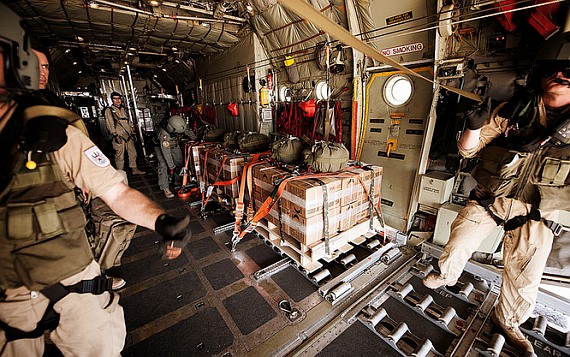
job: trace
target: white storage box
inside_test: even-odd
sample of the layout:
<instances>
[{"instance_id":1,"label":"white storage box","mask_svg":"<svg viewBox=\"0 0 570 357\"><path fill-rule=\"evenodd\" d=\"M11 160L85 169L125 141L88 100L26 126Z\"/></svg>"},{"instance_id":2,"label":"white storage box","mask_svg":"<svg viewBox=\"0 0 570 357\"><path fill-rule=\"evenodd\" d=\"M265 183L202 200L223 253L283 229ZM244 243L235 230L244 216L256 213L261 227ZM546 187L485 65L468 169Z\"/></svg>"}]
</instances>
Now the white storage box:
<instances>
[{"instance_id":1,"label":"white storage box","mask_svg":"<svg viewBox=\"0 0 570 357\"><path fill-rule=\"evenodd\" d=\"M432 172L422 176L421 180L421 184L418 202L425 205L437 208L441 206L441 204L449 200L453 188L454 178L452 174L441 172Z\"/></svg>"},{"instance_id":2,"label":"white storage box","mask_svg":"<svg viewBox=\"0 0 570 357\"><path fill-rule=\"evenodd\" d=\"M436 221L435 229L432 241L436 244L443 246L448 242L450 234L450 226L463 206L451 203L446 203L439 208ZM477 250L477 251L482 252L494 253L498 247L504 235L504 231L502 226L497 226L482 242Z\"/></svg>"}]
</instances>

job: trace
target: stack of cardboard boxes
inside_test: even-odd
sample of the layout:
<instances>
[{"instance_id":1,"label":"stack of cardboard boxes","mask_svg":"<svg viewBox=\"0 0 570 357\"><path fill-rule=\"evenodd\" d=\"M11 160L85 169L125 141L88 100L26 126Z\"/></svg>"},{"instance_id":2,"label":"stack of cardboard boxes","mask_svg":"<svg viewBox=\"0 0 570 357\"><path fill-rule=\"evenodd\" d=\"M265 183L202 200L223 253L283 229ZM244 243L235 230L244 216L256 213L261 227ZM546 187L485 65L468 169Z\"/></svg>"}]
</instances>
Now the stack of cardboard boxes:
<instances>
[{"instance_id":1,"label":"stack of cardboard boxes","mask_svg":"<svg viewBox=\"0 0 570 357\"><path fill-rule=\"evenodd\" d=\"M281 234L291 237L305 246L310 247L320 243L325 237L325 219L328 219L328 235L330 239L341 233L349 230L356 225L370 219L371 208L367 192L373 188L374 195L372 199L375 204L379 202L381 188L382 168L377 166L370 166L366 169L360 168L352 168L337 174L325 174L316 178L306 178L298 177L287 182L280 199L280 203L275 204L269 214L265 217L269 222L278 227ZM290 176L289 172L267 164L260 164L253 168L254 185L253 200L255 207L259 208L274 188L276 183L284 177Z\"/></svg>"},{"instance_id":2,"label":"stack of cardboard boxes","mask_svg":"<svg viewBox=\"0 0 570 357\"><path fill-rule=\"evenodd\" d=\"M253 159L254 155L246 153L236 154L224 148L210 148L199 152L200 160L202 164L202 169L207 175L206 187L215 183L224 183L223 185L215 186L214 192L219 199L235 207L235 199L238 198L240 186L240 179L245 165Z\"/></svg>"}]
</instances>

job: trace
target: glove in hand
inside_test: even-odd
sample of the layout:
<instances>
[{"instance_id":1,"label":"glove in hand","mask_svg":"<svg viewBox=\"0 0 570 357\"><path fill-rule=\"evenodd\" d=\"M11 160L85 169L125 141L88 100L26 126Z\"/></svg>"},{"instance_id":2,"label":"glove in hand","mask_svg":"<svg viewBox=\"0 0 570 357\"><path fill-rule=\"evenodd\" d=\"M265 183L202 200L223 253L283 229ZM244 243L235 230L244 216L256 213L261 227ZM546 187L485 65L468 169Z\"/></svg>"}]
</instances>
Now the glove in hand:
<instances>
[{"instance_id":1,"label":"glove in hand","mask_svg":"<svg viewBox=\"0 0 570 357\"><path fill-rule=\"evenodd\" d=\"M161 234L164 240L163 246L161 250L163 259L173 259L178 257L192 236L192 232L190 228L190 216L186 216L179 218L166 214L162 214L157 219L155 223L155 231Z\"/></svg>"},{"instance_id":2,"label":"glove in hand","mask_svg":"<svg viewBox=\"0 0 570 357\"><path fill-rule=\"evenodd\" d=\"M116 134L113 138L114 142L118 144L121 144L121 138L117 135Z\"/></svg>"},{"instance_id":3,"label":"glove in hand","mask_svg":"<svg viewBox=\"0 0 570 357\"><path fill-rule=\"evenodd\" d=\"M466 121L467 128L471 130L476 130L481 128L485 123L491 112L491 99L492 98L488 97L482 101L484 102L471 106L465 113Z\"/></svg>"}]
</instances>

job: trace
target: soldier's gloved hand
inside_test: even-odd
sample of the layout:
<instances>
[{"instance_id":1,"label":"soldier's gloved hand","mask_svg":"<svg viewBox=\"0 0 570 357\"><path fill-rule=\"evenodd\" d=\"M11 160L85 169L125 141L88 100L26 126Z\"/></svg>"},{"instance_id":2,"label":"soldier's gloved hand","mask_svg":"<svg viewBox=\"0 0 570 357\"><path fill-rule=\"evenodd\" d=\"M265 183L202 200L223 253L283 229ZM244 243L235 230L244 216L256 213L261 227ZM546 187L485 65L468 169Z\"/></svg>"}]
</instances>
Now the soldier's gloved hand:
<instances>
[{"instance_id":1,"label":"soldier's gloved hand","mask_svg":"<svg viewBox=\"0 0 570 357\"><path fill-rule=\"evenodd\" d=\"M190 229L190 216L186 216L179 218L166 214L162 214L157 219L155 223L155 231L162 235L164 241L163 246L161 249L162 255L162 259L173 259L179 256L190 239L192 235L192 231Z\"/></svg>"},{"instance_id":2,"label":"soldier's gloved hand","mask_svg":"<svg viewBox=\"0 0 570 357\"><path fill-rule=\"evenodd\" d=\"M481 128L485 123L491 112L491 99L492 98L488 97L482 101L484 102L471 106L465 113L466 121L467 128L471 130L476 130Z\"/></svg>"},{"instance_id":3,"label":"soldier's gloved hand","mask_svg":"<svg viewBox=\"0 0 570 357\"><path fill-rule=\"evenodd\" d=\"M116 142L114 143L121 144L121 139L116 133L113 137L113 140Z\"/></svg>"}]
</instances>

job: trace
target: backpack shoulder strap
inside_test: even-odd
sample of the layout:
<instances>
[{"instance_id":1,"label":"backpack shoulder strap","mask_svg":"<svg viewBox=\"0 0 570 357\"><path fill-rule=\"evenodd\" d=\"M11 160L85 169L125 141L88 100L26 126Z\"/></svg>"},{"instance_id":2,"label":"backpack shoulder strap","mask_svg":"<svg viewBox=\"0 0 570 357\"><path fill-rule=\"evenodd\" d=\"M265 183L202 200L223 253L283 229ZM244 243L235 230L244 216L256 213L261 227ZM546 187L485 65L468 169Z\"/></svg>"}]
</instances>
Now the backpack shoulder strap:
<instances>
[{"instance_id":1,"label":"backpack shoulder strap","mask_svg":"<svg viewBox=\"0 0 570 357\"><path fill-rule=\"evenodd\" d=\"M79 129L87 136L89 136L89 134L86 126L82 119L75 113L69 110L64 108L47 105L35 105L24 109L22 117L24 122L37 117L46 116L52 116L60 118L66 120L70 124Z\"/></svg>"}]
</instances>

